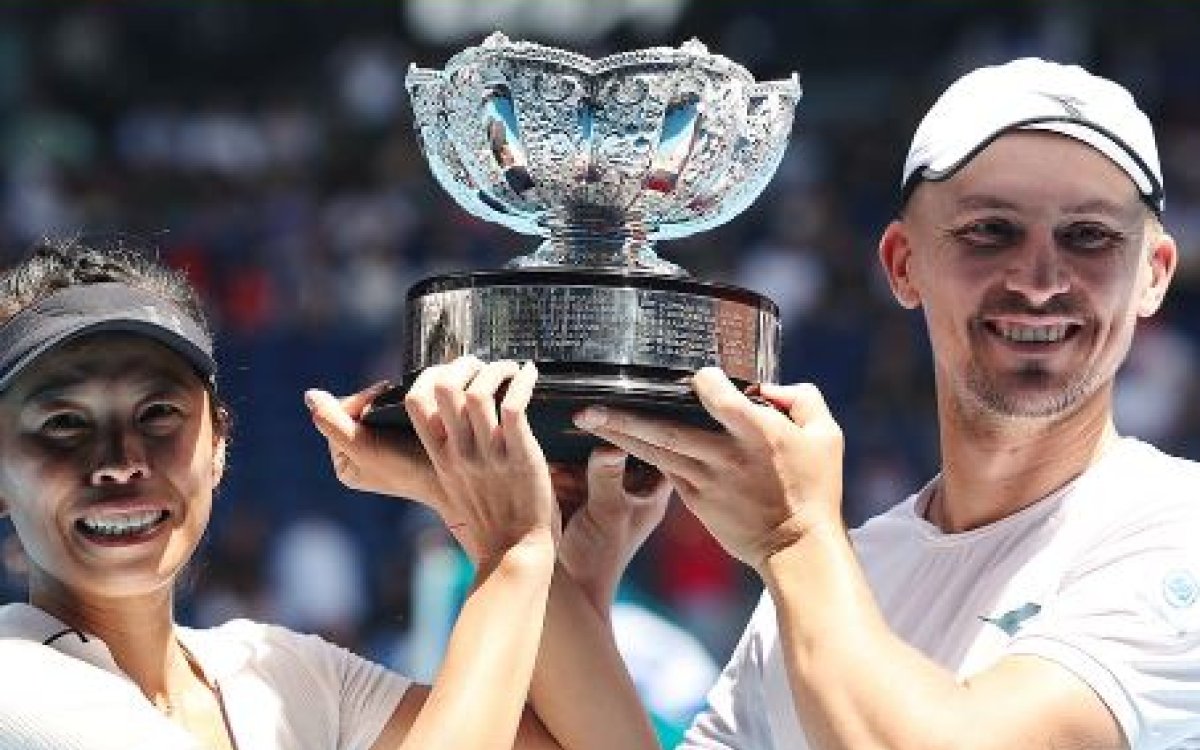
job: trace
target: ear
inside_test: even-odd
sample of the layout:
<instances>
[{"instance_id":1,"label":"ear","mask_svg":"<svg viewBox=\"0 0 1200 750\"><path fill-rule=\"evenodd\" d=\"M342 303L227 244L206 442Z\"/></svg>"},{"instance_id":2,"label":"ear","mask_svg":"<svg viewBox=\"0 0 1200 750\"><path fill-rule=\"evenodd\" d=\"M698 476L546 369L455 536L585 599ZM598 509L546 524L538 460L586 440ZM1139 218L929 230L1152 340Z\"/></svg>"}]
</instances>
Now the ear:
<instances>
[{"instance_id":1,"label":"ear","mask_svg":"<svg viewBox=\"0 0 1200 750\"><path fill-rule=\"evenodd\" d=\"M214 453L212 463L212 483L214 487L221 483L226 465L227 445L225 436L217 436L214 446Z\"/></svg>"},{"instance_id":2,"label":"ear","mask_svg":"<svg viewBox=\"0 0 1200 750\"><path fill-rule=\"evenodd\" d=\"M904 308L915 309L921 305L921 297L919 290L912 277L912 249L909 241L907 228L902 220L893 220L885 230L880 240L878 251L883 270L896 299Z\"/></svg>"},{"instance_id":3,"label":"ear","mask_svg":"<svg viewBox=\"0 0 1200 750\"><path fill-rule=\"evenodd\" d=\"M1149 282L1142 292L1137 309L1138 317L1148 317L1154 314L1160 307L1177 266L1178 252L1174 239L1164 231L1159 230L1148 251L1146 261L1149 265Z\"/></svg>"}]
</instances>

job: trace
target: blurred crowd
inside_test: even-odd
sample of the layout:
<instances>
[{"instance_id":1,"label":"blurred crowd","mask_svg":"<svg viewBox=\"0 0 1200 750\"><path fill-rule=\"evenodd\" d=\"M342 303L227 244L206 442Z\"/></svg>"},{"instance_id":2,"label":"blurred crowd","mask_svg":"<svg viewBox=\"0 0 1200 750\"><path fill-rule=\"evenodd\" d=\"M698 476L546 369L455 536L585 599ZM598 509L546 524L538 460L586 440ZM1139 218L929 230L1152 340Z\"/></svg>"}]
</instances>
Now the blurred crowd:
<instances>
[{"instance_id":1,"label":"blurred crowd","mask_svg":"<svg viewBox=\"0 0 1200 750\"><path fill-rule=\"evenodd\" d=\"M231 466L207 545L182 597L188 619L205 624L244 614L316 631L418 674L434 667L441 636L468 576L429 514L408 503L356 496L338 486L300 397L314 384L345 392L400 372L403 299L410 283L437 272L499 266L537 241L471 218L434 184L415 142L403 81L408 62L438 67L455 47L419 41L408 32L399 0L374 3L6 3L0 10L0 262L9 261L42 235L125 231L151 241L203 291L217 324L222 390L236 414ZM895 210L900 161L917 118L944 84L967 67L1027 54L1083 63L1130 86L1156 123L1167 188L1166 222L1180 243L1183 264L1165 312L1142 329L1117 393L1120 427L1172 451L1200 459L1200 418L1195 351L1200 339L1200 99L1190 82L1200 79L1200 59L1185 30L1200 28L1200 6L1181 3L788 3L692 1L649 35L633 23L618 24L578 49L592 55L697 37L767 79L799 70L805 90L788 154L767 191L746 213L714 231L666 244L659 251L702 278L736 283L766 293L780 304L784 322L784 379L819 383L848 435L846 517L858 523L918 488L936 467L931 368L919 318L896 307L876 270L875 239ZM683 627L718 663L728 653L758 592L749 574L727 558L683 508L674 507L631 570L626 599ZM0 529L0 599L21 597L21 557Z\"/></svg>"}]
</instances>

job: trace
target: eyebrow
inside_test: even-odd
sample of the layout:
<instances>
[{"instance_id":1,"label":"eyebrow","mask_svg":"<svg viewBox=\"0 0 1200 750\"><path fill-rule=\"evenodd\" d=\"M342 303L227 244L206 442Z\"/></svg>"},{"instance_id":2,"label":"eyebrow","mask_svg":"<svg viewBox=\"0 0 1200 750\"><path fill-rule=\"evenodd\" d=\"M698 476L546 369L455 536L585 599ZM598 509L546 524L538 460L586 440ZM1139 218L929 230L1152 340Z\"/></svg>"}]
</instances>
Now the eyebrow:
<instances>
[{"instance_id":1,"label":"eyebrow","mask_svg":"<svg viewBox=\"0 0 1200 750\"><path fill-rule=\"evenodd\" d=\"M43 383L35 390L27 394L21 400L22 404L29 404L40 401L51 400L57 397L64 391L86 380L90 377L89 373L80 368L75 368L70 372L56 376Z\"/></svg>"},{"instance_id":2,"label":"eyebrow","mask_svg":"<svg viewBox=\"0 0 1200 750\"><path fill-rule=\"evenodd\" d=\"M1121 218L1127 216L1131 213L1132 206L1101 198L1097 198L1066 206L1061 213L1068 214L1079 214L1096 213L1103 214L1116 218ZM1017 203L992 194L982 193L962 195L955 200L956 210L994 209L1016 211L1021 211L1023 207ZM1138 206L1144 205L1139 202Z\"/></svg>"},{"instance_id":3,"label":"eyebrow","mask_svg":"<svg viewBox=\"0 0 1200 750\"><path fill-rule=\"evenodd\" d=\"M990 194L966 194L955 199L955 207L959 209L998 209L1017 210L1021 207L1015 203Z\"/></svg>"},{"instance_id":4,"label":"eyebrow","mask_svg":"<svg viewBox=\"0 0 1200 750\"><path fill-rule=\"evenodd\" d=\"M82 366L76 366L63 373L51 378L20 400L23 405L27 405L60 397L63 392L96 377L96 372L92 369ZM186 379L168 370L157 368L147 372L144 378L139 378L139 381L167 381L173 388L184 389L188 384Z\"/></svg>"},{"instance_id":5,"label":"eyebrow","mask_svg":"<svg viewBox=\"0 0 1200 750\"><path fill-rule=\"evenodd\" d=\"M1102 213L1117 217L1128 215L1135 206L1126 205L1103 199L1093 199L1085 202L1067 207L1065 213ZM1144 205L1139 201L1136 206L1137 207Z\"/></svg>"}]
</instances>

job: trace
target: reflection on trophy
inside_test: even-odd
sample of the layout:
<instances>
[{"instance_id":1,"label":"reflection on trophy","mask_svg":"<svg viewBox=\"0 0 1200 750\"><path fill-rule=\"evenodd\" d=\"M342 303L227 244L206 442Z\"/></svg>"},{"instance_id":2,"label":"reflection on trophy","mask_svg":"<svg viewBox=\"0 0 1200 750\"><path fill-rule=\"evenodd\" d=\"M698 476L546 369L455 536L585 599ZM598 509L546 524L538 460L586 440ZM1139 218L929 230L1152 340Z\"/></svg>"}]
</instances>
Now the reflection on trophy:
<instances>
[{"instance_id":1,"label":"reflection on trophy","mask_svg":"<svg viewBox=\"0 0 1200 750\"><path fill-rule=\"evenodd\" d=\"M595 60L566 51L509 39L499 33L457 55L440 71L411 67L407 79L421 146L436 180L472 215L545 239L531 254L514 259L503 269L439 275L416 283L407 295L406 370L403 385L377 399L366 420L375 425L407 424L402 395L422 369L471 353L485 360L534 360L541 374L530 413L534 429L551 460L582 461L595 439L574 429L569 416L587 404L598 403L650 412L692 424L713 424L687 384L691 374L702 366L719 366L737 383L777 382L780 329L776 304L751 290L696 280L655 253L654 241L683 237L722 224L746 208L762 191L783 157L800 91L796 78L758 84L743 67L691 40L680 47L637 50Z\"/></svg>"}]
</instances>

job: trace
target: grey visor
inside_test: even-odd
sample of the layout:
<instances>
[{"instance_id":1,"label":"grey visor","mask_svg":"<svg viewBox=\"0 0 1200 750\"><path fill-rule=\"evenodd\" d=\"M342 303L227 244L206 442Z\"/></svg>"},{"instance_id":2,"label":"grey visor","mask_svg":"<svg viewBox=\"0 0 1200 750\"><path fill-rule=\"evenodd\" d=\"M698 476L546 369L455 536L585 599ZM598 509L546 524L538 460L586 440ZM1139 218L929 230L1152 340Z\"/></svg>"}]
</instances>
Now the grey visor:
<instances>
[{"instance_id":1,"label":"grey visor","mask_svg":"<svg viewBox=\"0 0 1200 750\"><path fill-rule=\"evenodd\" d=\"M41 355L81 336L104 332L125 332L146 336L166 346L187 360L206 383L212 383L216 369L211 338L191 317L174 304L151 292L118 281L73 286L56 291L21 311L0 326L0 391L6 390L17 376Z\"/></svg>"}]
</instances>

